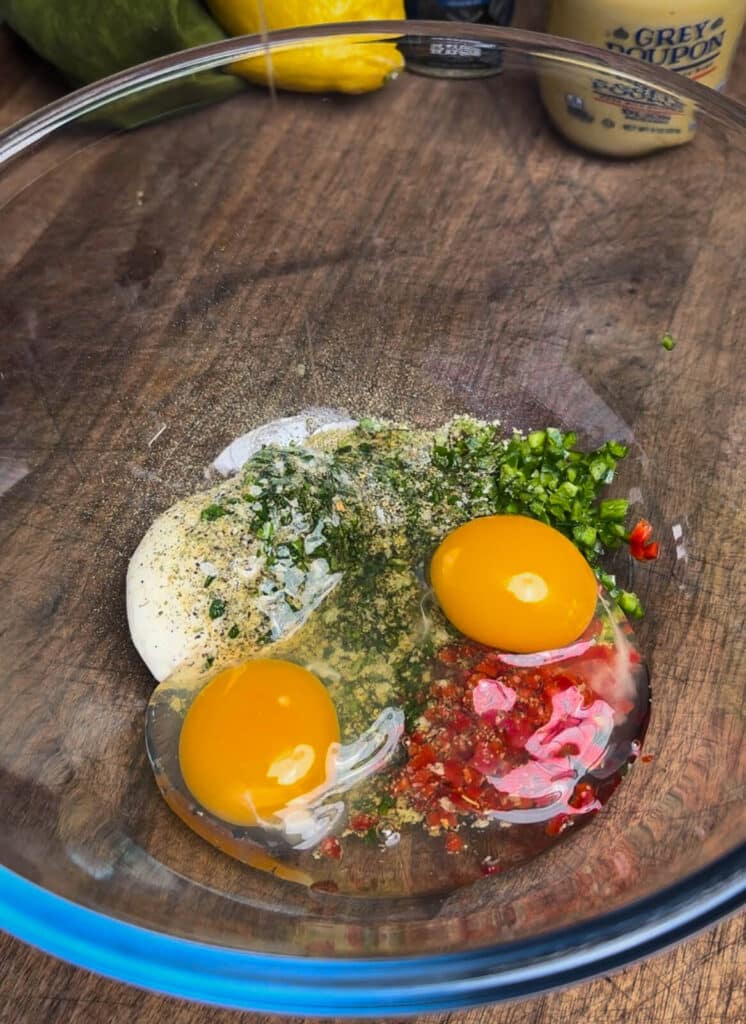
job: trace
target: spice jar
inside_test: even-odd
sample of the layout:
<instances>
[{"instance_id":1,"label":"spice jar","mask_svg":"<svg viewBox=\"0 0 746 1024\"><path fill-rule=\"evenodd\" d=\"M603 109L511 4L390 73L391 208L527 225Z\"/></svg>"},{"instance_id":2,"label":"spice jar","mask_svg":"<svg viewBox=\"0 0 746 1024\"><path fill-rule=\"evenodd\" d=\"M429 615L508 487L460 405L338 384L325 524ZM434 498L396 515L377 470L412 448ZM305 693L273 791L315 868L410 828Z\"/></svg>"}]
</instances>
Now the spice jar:
<instances>
[{"instance_id":1,"label":"spice jar","mask_svg":"<svg viewBox=\"0 0 746 1024\"><path fill-rule=\"evenodd\" d=\"M471 40L460 40L450 35L441 37L423 38L421 42L407 43L399 46L405 56L408 70L434 77L456 77L463 78L487 76L499 73L502 68L502 50L498 45ZM478 23L498 25L510 25L514 10L514 0L406 0L407 17L422 20L444 20L460 23Z\"/></svg>"},{"instance_id":2,"label":"spice jar","mask_svg":"<svg viewBox=\"0 0 746 1024\"><path fill-rule=\"evenodd\" d=\"M669 69L715 89L723 89L746 16L746 0L557 0L550 0L547 30L553 34L585 41L611 53L622 54L641 60L652 67ZM599 68L585 74L575 70L572 79L560 70L541 73L541 96L552 122L568 139L588 149L608 155L633 156L690 141L696 130L694 105L668 93Z\"/></svg>"}]
</instances>

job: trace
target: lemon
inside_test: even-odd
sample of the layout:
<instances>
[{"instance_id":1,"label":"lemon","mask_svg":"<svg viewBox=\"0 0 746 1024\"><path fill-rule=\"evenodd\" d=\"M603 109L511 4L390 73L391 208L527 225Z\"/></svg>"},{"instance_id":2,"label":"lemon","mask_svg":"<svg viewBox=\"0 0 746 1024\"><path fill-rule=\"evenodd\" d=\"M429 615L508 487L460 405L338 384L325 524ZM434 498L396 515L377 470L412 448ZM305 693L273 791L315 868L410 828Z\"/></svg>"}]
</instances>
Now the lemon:
<instances>
[{"instance_id":1,"label":"lemon","mask_svg":"<svg viewBox=\"0 0 746 1024\"><path fill-rule=\"evenodd\" d=\"M231 65L231 70L255 83L266 84L297 91L361 93L377 89L403 66L403 59L394 42L380 41L381 36L345 36L275 51L271 55L241 60ZM303 26L354 21L401 19L405 17L404 0L207 0L215 18L227 32L233 35L260 33Z\"/></svg>"}]
</instances>

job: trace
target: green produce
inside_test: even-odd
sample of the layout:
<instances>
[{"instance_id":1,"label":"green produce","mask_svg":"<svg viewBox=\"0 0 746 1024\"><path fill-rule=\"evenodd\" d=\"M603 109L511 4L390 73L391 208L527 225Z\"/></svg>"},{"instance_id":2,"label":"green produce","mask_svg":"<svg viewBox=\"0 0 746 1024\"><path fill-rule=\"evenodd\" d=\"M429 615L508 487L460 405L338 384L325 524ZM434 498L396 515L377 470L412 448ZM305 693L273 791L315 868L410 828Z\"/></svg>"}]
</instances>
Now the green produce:
<instances>
[{"instance_id":1,"label":"green produce","mask_svg":"<svg viewBox=\"0 0 746 1024\"><path fill-rule=\"evenodd\" d=\"M172 52L225 39L226 35L198 0L75 0L0 0L0 17L40 55L54 65L74 87L108 76L125 68ZM107 106L96 113L96 117L127 127L192 106L225 98L243 89L243 81L231 74L218 70L200 72Z\"/></svg>"}]
</instances>

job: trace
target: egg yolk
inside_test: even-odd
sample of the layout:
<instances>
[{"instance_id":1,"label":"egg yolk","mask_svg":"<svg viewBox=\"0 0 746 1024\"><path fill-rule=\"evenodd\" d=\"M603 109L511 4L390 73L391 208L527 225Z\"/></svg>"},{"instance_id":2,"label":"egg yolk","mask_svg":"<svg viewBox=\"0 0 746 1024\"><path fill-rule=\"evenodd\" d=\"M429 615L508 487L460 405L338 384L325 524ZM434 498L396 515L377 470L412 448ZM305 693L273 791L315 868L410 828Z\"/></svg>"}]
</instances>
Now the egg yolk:
<instances>
[{"instance_id":1,"label":"egg yolk","mask_svg":"<svg viewBox=\"0 0 746 1024\"><path fill-rule=\"evenodd\" d=\"M445 538L434 554L430 569L431 583L443 611L452 624L468 637L489 646L516 653L529 653L566 646L578 638L589 625L596 607L598 588L593 572L577 548L557 530L531 518L514 515L496 515L473 520L456 529Z\"/></svg>"},{"instance_id":2,"label":"egg yolk","mask_svg":"<svg viewBox=\"0 0 746 1024\"><path fill-rule=\"evenodd\" d=\"M285 807L293 798L303 797L327 781L333 756L341 738L336 711L326 688L315 675L292 662L260 658L222 671L200 691L188 710L179 736L179 760L182 776L190 792L203 807L226 822L246 826Z\"/></svg>"}]
</instances>

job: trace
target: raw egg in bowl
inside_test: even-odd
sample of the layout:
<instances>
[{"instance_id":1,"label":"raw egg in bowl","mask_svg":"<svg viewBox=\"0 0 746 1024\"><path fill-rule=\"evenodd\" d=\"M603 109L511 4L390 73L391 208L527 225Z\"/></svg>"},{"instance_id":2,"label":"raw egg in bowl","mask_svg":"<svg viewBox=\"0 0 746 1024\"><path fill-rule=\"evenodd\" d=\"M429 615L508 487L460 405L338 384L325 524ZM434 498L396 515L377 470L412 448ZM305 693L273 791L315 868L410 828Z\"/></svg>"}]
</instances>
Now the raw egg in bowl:
<instances>
[{"instance_id":1,"label":"raw egg in bowl","mask_svg":"<svg viewBox=\"0 0 746 1024\"><path fill-rule=\"evenodd\" d=\"M376 94L340 101L244 87L226 102L184 109L227 79L236 60L300 42L298 36L226 40L111 79L67 98L0 138L0 533L0 916L4 928L39 947L114 977L207 1002L280 1013L393 1015L517 997L604 973L700 929L744 900L742 574L744 478L738 418L742 399L744 116L735 103L693 82L576 43L477 26L367 24L361 34L430 61L443 41L484 77L442 80L404 73ZM697 121L694 138L640 161L612 162L569 147L547 126L535 76L581 98L592 77L656 101L656 120L678 103ZM481 535L491 517L526 519L559 535L547 541ZM304 29L303 46L351 44L356 28ZM669 124L638 122L649 142ZM256 429L261 443L236 444Z\"/></svg>"}]
</instances>

